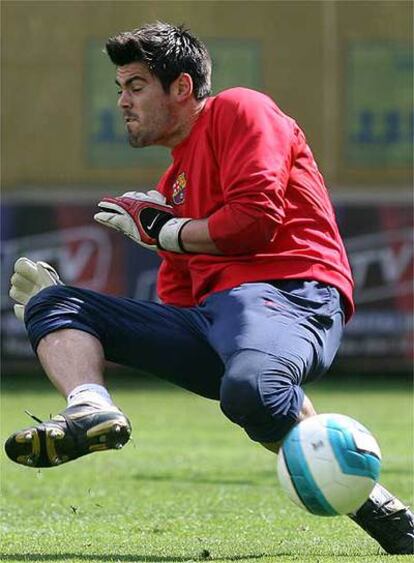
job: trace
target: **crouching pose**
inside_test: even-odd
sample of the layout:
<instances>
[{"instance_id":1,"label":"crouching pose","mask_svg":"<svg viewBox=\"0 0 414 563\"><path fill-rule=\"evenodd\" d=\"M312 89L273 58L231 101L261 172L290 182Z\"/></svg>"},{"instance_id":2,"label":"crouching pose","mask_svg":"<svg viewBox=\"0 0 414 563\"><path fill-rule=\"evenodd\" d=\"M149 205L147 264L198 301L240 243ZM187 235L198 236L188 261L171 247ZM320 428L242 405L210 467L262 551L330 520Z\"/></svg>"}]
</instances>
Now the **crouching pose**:
<instances>
[{"instance_id":1,"label":"crouching pose","mask_svg":"<svg viewBox=\"0 0 414 563\"><path fill-rule=\"evenodd\" d=\"M24 319L32 346L53 385L68 398L68 407L52 419L17 432L6 441L6 452L13 461L32 467L54 466L100 450L123 447L132 431L127 417L113 404L103 379L104 359L147 371L200 395L218 400L224 415L244 429L248 436L276 453L285 434L300 420L316 413L302 386L321 377L331 365L340 344L343 328L353 313L353 284L350 269L326 187L301 128L265 94L239 87L210 96L210 58L203 44L188 31L161 22L110 38L105 48L115 66L120 108L132 147L162 145L172 149L172 162L155 189L146 193L130 192L118 197L104 197L94 218L105 227L114 228L162 257L158 278L159 303L136 301L63 285L50 265L21 258L16 262L10 295L17 301L16 314ZM379 484L364 505L351 517L391 553L413 553L413 513Z\"/></svg>"}]
</instances>

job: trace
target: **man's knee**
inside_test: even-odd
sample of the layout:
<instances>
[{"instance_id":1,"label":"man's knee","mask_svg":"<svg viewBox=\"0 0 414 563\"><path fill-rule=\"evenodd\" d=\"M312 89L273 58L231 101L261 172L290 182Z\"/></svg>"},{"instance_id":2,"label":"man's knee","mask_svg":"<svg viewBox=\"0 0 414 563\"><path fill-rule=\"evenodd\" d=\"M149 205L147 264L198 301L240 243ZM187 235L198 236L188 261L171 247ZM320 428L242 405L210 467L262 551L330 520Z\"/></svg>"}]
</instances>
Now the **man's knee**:
<instances>
[{"instance_id":1,"label":"man's knee","mask_svg":"<svg viewBox=\"0 0 414 563\"><path fill-rule=\"evenodd\" d=\"M297 385L282 361L269 355L254 351L247 350L236 354L229 363L222 382L220 406L224 414L233 422L243 427L252 440L260 442L272 442L281 440L298 419L304 396L302 389Z\"/></svg>"},{"instance_id":2,"label":"man's knee","mask_svg":"<svg viewBox=\"0 0 414 563\"><path fill-rule=\"evenodd\" d=\"M73 293L74 293L74 288L64 285L57 285L55 286L50 286L41 290L29 300L25 307L25 320L26 326L32 322L40 316L52 314L51 312L63 311L63 308L69 306L69 311L71 303L75 304ZM77 304L77 308L79 308L79 304Z\"/></svg>"},{"instance_id":3,"label":"man's knee","mask_svg":"<svg viewBox=\"0 0 414 563\"><path fill-rule=\"evenodd\" d=\"M48 287L42 290L29 300L25 308L25 322L28 335L34 350L36 350L40 339L48 333L67 328L74 328L86 331L98 336L95 329L93 328L96 324L93 318L92 312L88 310L84 300L81 295L82 290L68 286L62 285Z\"/></svg>"},{"instance_id":4,"label":"man's knee","mask_svg":"<svg viewBox=\"0 0 414 563\"><path fill-rule=\"evenodd\" d=\"M261 402L257 386L258 364L254 361L257 353L250 351L242 351L233 357L228 364L222 382L220 393L220 405L222 410L227 417L234 422L241 425L253 413L261 408Z\"/></svg>"},{"instance_id":5,"label":"man's knee","mask_svg":"<svg viewBox=\"0 0 414 563\"><path fill-rule=\"evenodd\" d=\"M71 295L73 291L72 287L64 285L52 285L41 290L29 300L25 307L25 311L26 317L32 309L40 306L45 307L51 306L55 304L59 300L64 299Z\"/></svg>"}]
</instances>

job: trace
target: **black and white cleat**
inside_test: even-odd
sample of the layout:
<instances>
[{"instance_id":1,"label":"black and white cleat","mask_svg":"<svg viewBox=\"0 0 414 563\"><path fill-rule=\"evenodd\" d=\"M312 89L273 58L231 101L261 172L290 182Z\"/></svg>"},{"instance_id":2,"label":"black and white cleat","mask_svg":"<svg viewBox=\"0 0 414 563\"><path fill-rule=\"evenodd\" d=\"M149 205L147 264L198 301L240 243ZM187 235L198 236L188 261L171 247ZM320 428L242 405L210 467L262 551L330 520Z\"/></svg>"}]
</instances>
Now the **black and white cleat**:
<instances>
[{"instance_id":1,"label":"black and white cleat","mask_svg":"<svg viewBox=\"0 0 414 563\"><path fill-rule=\"evenodd\" d=\"M131 426L127 417L115 406L104 407L100 405L89 403L70 406L49 420L40 423L36 426L29 427L14 433L8 438L5 444L5 450L9 458L15 462L30 467L54 467L94 452L122 448L129 440L131 433Z\"/></svg>"}]
</instances>

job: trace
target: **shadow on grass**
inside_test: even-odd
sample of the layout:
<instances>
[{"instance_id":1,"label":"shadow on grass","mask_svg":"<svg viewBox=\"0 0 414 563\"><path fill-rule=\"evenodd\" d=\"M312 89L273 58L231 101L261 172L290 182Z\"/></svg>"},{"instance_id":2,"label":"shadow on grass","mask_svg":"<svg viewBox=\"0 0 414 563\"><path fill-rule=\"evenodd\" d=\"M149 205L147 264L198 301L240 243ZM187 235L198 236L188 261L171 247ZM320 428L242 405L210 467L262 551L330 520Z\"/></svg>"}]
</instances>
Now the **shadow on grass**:
<instances>
[{"instance_id":1,"label":"shadow on grass","mask_svg":"<svg viewBox=\"0 0 414 563\"><path fill-rule=\"evenodd\" d=\"M72 562L77 560L95 562L122 562L137 563L141 562L156 563L171 563L205 561L226 562L231 561L264 560L277 561L278 558L291 556L293 560L297 560L302 562L309 561L318 561L317 556L308 556L299 557L291 552L282 552L275 554L264 553L260 554L251 554L222 557L215 557L203 552L197 556L191 557L158 556L154 555L102 554L68 553L46 554L0 554L0 561L33 561L37 562L48 561L67 561ZM346 561L361 559L367 560L367 554L360 554L338 553L331 555L323 553L319 557L325 557L342 559ZM379 551L376 555L370 554L370 560L384 561L383 556Z\"/></svg>"},{"instance_id":2,"label":"shadow on grass","mask_svg":"<svg viewBox=\"0 0 414 563\"><path fill-rule=\"evenodd\" d=\"M42 554L31 553L25 554L0 554L0 561L68 561L70 562L75 560L103 562L107 563L113 561L121 562L123 561L127 562L170 563L200 561L235 561L264 559L268 557L278 557L274 555L264 554L254 554L240 555L225 557L212 557L206 552L194 557L189 556L187 557L161 556L154 555L102 554L68 553ZM281 556L286 554L278 554Z\"/></svg>"}]
</instances>

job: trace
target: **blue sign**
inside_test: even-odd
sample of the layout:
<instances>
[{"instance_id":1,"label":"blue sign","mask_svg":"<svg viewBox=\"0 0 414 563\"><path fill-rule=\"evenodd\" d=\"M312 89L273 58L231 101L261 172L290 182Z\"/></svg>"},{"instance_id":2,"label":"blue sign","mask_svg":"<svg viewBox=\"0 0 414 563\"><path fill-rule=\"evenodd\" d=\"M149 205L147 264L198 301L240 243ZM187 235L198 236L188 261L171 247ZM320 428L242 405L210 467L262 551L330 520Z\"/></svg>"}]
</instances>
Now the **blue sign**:
<instances>
[{"instance_id":1,"label":"blue sign","mask_svg":"<svg viewBox=\"0 0 414 563\"><path fill-rule=\"evenodd\" d=\"M358 42L351 45L348 53L347 70L347 109L345 115L345 154L347 164L355 167L408 168L412 167L413 133L413 52L409 45L385 41L362 43Z\"/></svg>"}]
</instances>

